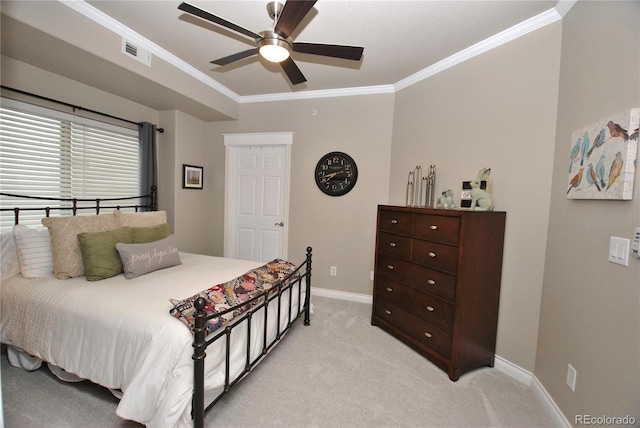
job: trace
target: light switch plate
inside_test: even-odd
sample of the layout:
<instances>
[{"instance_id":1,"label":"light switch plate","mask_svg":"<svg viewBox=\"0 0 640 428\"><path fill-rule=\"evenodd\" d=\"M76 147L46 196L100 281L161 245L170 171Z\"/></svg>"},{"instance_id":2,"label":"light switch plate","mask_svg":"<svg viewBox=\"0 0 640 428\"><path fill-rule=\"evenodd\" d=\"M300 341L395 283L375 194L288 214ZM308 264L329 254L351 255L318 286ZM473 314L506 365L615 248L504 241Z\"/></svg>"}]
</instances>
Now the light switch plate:
<instances>
[{"instance_id":1,"label":"light switch plate","mask_svg":"<svg viewBox=\"0 0 640 428\"><path fill-rule=\"evenodd\" d=\"M628 267L629 259L629 254L630 240L624 238L614 237L610 237L609 256L609 261L615 263L623 265Z\"/></svg>"}]
</instances>

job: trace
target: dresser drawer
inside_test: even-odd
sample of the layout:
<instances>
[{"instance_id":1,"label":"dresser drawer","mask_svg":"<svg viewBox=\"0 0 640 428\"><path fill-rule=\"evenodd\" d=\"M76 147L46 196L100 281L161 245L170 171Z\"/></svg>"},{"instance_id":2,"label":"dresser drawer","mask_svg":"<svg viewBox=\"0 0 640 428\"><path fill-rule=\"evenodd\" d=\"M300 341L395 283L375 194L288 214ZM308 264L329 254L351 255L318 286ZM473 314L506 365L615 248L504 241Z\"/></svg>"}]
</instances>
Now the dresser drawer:
<instances>
[{"instance_id":1,"label":"dresser drawer","mask_svg":"<svg viewBox=\"0 0 640 428\"><path fill-rule=\"evenodd\" d=\"M379 298L376 302L375 314L380 318L400 329L415 342L431 349L448 358L450 358L452 338L451 334L437 326L418 317L390 302Z\"/></svg>"},{"instance_id":2,"label":"dresser drawer","mask_svg":"<svg viewBox=\"0 0 640 428\"><path fill-rule=\"evenodd\" d=\"M449 331L452 329L453 311L453 305L430 295L422 293L412 288L395 281L381 277L376 280L376 296L401 307L430 322L435 323Z\"/></svg>"},{"instance_id":3,"label":"dresser drawer","mask_svg":"<svg viewBox=\"0 0 640 428\"><path fill-rule=\"evenodd\" d=\"M430 240L454 244L457 244L459 240L459 235L460 219L457 217L432 215L426 214L415 214L413 233L415 237L424 238Z\"/></svg>"},{"instance_id":4,"label":"dresser drawer","mask_svg":"<svg viewBox=\"0 0 640 428\"><path fill-rule=\"evenodd\" d=\"M436 243L431 241L418 240L414 240L413 245L413 251L411 256L411 260L437 268L446 270L455 273L457 268L458 252L458 247L450 245Z\"/></svg>"},{"instance_id":5,"label":"dresser drawer","mask_svg":"<svg viewBox=\"0 0 640 428\"><path fill-rule=\"evenodd\" d=\"M379 230L408 235L412 233L413 213L400 212L381 210L379 216Z\"/></svg>"},{"instance_id":6,"label":"dresser drawer","mask_svg":"<svg viewBox=\"0 0 640 428\"><path fill-rule=\"evenodd\" d=\"M455 293L456 277L445 273L395 258L386 254L378 253L378 258L376 274L384 276L388 278L400 281L420 291L426 292L450 301L453 301Z\"/></svg>"},{"instance_id":7,"label":"dresser drawer","mask_svg":"<svg viewBox=\"0 0 640 428\"><path fill-rule=\"evenodd\" d=\"M394 256L410 259L411 253L411 249L412 239L408 237L382 232L380 232L378 236L378 250Z\"/></svg>"}]
</instances>

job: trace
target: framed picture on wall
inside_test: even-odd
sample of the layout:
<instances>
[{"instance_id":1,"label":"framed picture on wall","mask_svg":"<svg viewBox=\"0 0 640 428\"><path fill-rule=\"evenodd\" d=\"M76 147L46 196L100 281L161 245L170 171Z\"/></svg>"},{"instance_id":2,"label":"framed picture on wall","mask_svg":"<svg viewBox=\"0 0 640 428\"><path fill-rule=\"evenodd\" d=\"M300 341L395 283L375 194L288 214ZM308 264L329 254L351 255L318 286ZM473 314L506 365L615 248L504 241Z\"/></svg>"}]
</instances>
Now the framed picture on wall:
<instances>
[{"instance_id":1,"label":"framed picture on wall","mask_svg":"<svg viewBox=\"0 0 640 428\"><path fill-rule=\"evenodd\" d=\"M185 189L203 189L203 167L183 164L183 181L182 187Z\"/></svg>"},{"instance_id":2,"label":"framed picture on wall","mask_svg":"<svg viewBox=\"0 0 640 428\"><path fill-rule=\"evenodd\" d=\"M572 132L568 170L567 199L631 200L633 196L633 189L638 143L638 129L640 121L640 108L635 108L608 117Z\"/></svg>"}]
</instances>

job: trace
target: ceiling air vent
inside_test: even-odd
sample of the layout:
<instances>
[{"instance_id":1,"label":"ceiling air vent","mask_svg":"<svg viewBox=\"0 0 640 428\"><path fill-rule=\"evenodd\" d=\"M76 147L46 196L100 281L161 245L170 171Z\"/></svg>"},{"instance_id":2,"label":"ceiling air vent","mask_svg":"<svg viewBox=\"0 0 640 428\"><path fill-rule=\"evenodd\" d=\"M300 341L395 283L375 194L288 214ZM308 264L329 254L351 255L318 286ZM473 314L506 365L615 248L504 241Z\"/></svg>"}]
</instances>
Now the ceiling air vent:
<instances>
[{"instance_id":1,"label":"ceiling air vent","mask_svg":"<svg viewBox=\"0 0 640 428\"><path fill-rule=\"evenodd\" d=\"M122 41L122 53L128 56L132 57L138 61L148 66L151 66L151 53L144 49L123 38Z\"/></svg>"}]
</instances>

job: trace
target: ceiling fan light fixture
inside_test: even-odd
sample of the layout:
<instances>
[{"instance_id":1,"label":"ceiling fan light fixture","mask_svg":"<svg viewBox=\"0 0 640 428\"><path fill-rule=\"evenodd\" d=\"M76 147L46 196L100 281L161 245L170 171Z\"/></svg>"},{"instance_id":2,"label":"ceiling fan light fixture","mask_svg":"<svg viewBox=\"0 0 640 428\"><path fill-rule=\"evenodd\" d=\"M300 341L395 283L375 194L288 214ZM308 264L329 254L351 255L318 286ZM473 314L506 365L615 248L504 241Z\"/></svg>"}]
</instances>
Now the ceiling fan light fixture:
<instances>
[{"instance_id":1,"label":"ceiling fan light fixture","mask_svg":"<svg viewBox=\"0 0 640 428\"><path fill-rule=\"evenodd\" d=\"M277 44L266 44L261 46L259 50L261 56L270 62L279 63L285 60L289 57L289 51L284 47Z\"/></svg>"},{"instance_id":2,"label":"ceiling fan light fixture","mask_svg":"<svg viewBox=\"0 0 640 428\"><path fill-rule=\"evenodd\" d=\"M279 63L287 59L290 55L292 45L287 40L276 34L270 31L263 33L263 38L259 40L258 45L260 55L269 62Z\"/></svg>"}]
</instances>

